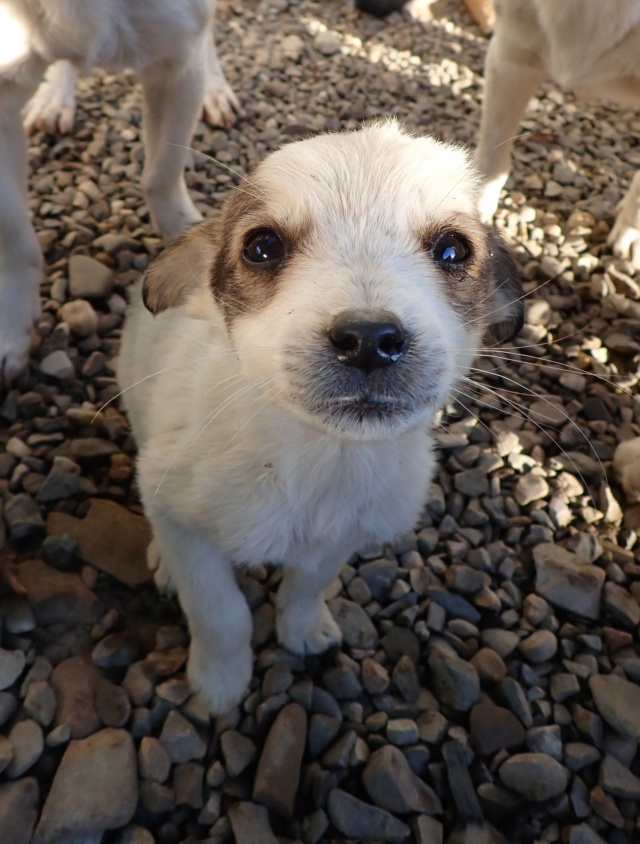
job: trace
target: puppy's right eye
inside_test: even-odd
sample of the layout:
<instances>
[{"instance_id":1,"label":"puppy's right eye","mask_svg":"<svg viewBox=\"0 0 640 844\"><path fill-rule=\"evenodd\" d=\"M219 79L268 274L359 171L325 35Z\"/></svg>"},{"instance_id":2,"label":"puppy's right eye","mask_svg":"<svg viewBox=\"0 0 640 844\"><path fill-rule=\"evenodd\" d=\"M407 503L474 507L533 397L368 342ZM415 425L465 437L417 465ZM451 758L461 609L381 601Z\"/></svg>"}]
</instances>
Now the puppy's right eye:
<instances>
[{"instance_id":1,"label":"puppy's right eye","mask_svg":"<svg viewBox=\"0 0 640 844\"><path fill-rule=\"evenodd\" d=\"M274 230L266 228L262 228L249 233L246 239L243 254L246 261L252 264L267 266L273 265L281 260L285 255L285 247L281 238Z\"/></svg>"}]
</instances>

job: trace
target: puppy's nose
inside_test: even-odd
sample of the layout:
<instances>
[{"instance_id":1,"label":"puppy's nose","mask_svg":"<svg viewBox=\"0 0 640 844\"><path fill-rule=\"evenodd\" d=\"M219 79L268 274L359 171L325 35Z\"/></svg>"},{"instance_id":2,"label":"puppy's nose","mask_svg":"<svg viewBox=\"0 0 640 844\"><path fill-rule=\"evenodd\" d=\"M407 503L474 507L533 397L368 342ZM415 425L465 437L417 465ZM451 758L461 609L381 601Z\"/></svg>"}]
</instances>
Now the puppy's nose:
<instances>
[{"instance_id":1,"label":"puppy's nose","mask_svg":"<svg viewBox=\"0 0 640 844\"><path fill-rule=\"evenodd\" d=\"M354 311L344 311L338 315L328 331L329 339L335 350L339 360L346 365L357 368L366 373L394 364L404 353L406 336L401 324L393 314L385 311Z\"/></svg>"}]
</instances>

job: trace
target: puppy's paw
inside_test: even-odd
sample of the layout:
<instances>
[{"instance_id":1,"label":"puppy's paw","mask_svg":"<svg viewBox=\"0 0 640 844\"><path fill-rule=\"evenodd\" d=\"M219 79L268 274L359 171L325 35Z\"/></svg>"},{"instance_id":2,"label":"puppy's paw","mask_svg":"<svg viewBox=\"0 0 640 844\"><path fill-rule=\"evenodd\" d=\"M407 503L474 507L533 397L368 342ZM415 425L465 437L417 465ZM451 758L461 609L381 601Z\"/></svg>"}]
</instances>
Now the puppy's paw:
<instances>
[{"instance_id":1,"label":"puppy's paw","mask_svg":"<svg viewBox=\"0 0 640 844\"><path fill-rule=\"evenodd\" d=\"M222 127L228 129L232 127L241 111L240 103L229 85L224 80L210 84L204 99L202 109L202 119L212 127Z\"/></svg>"},{"instance_id":2,"label":"puppy's paw","mask_svg":"<svg viewBox=\"0 0 640 844\"><path fill-rule=\"evenodd\" d=\"M608 244L612 246L613 252L616 257L629 260L636 270L640 270L640 230L625 221L623 213L620 213L607 239Z\"/></svg>"},{"instance_id":3,"label":"puppy's paw","mask_svg":"<svg viewBox=\"0 0 640 844\"><path fill-rule=\"evenodd\" d=\"M212 716L225 714L241 702L247 693L253 670L253 656L250 648L239 648L236 653L228 654L225 659L215 656L207 646L194 639L191 644L187 672L187 677L191 687L200 697Z\"/></svg>"},{"instance_id":4,"label":"puppy's paw","mask_svg":"<svg viewBox=\"0 0 640 844\"><path fill-rule=\"evenodd\" d=\"M175 594L177 590L173 581L167 565L161 551L160 546L156 539L153 537L147 548L147 565L153 576L154 582L159 592L169 594Z\"/></svg>"},{"instance_id":5,"label":"puppy's paw","mask_svg":"<svg viewBox=\"0 0 640 844\"><path fill-rule=\"evenodd\" d=\"M75 94L75 72L72 66L67 66L67 62L58 62L50 67L44 80L25 107L23 114L23 124L28 134L36 130L52 133L59 132L65 134L70 132L74 124L76 103Z\"/></svg>"},{"instance_id":6,"label":"puppy's paw","mask_svg":"<svg viewBox=\"0 0 640 844\"><path fill-rule=\"evenodd\" d=\"M320 599L314 611L309 612L307 607L297 607L291 604L278 614L276 623L278 639L281 644L293 653L308 654L318 654L335 645L339 645L342 640L342 634L324 599Z\"/></svg>"}]
</instances>

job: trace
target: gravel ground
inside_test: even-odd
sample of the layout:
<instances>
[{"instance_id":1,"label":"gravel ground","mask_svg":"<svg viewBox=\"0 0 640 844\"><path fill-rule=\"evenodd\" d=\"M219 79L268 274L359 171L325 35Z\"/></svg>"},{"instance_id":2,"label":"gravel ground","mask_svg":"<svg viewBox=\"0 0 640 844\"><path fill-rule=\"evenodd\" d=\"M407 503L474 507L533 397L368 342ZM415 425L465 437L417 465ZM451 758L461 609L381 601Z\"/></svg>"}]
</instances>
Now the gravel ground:
<instances>
[{"instance_id":1,"label":"gravel ground","mask_svg":"<svg viewBox=\"0 0 640 844\"><path fill-rule=\"evenodd\" d=\"M387 548L369 548L345 567L330 596L346 642L340 651L304 661L277 648L273 634L275 571L266 567L241 579L255 618L256 665L250 693L240 708L211 725L183 680L187 638L179 607L150 586L143 559L148 534L132 482L133 443L115 403L98 410L115 393L114 366L128 287L161 248L140 197L140 95L129 76L96 75L82 84L74 137L33 136L31 204L47 262L43 315L30 370L0 402L1 559L5 583L0 589L0 827L3 844L193 844L368 841L467 844L549 842L624 844L640 838L640 658L637 647L640 616L640 507L618 482L611 462L618 442L640 435L640 416L634 400L640 357L640 281L605 245L615 205L640 162L640 118L605 107L587 109L548 85L529 111L498 222L513 240L527 281L528 323L514 347L481 355L468 393L453 398L440 432L441 466L419 527ZM219 40L224 69L244 108L245 117L229 133L199 126L189 184L205 214L216 207L239 177L206 158L211 155L240 174L288 139L393 113L418 131L471 144L478 126L484 40L456 2L437 5L431 23L396 14L382 22L357 13L348 0L267 0L250 4L220 1Z\"/></svg>"}]
</instances>

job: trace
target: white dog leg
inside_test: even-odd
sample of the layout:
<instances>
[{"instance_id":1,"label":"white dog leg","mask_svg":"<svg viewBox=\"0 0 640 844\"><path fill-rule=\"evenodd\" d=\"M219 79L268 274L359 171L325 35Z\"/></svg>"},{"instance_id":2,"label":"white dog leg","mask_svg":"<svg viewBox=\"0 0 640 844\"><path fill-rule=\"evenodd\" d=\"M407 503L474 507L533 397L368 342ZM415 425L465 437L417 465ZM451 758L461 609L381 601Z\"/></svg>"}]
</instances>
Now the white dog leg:
<instances>
[{"instance_id":1,"label":"white dog leg","mask_svg":"<svg viewBox=\"0 0 640 844\"><path fill-rule=\"evenodd\" d=\"M240 112L240 103L228 83L219 62L215 41L214 26L210 28L207 46L206 65L206 87L202 110L204 119L210 126L221 126L228 129L234 124L236 117Z\"/></svg>"},{"instance_id":2,"label":"white dog leg","mask_svg":"<svg viewBox=\"0 0 640 844\"><path fill-rule=\"evenodd\" d=\"M67 133L71 131L74 122L76 102L75 97L75 89L77 78L77 71L72 63L64 60L60 60L49 66L44 79L24 110L23 115L23 122L27 133L36 130L52 133L58 132Z\"/></svg>"},{"instance_id":3,"label":"white dog leg","mask_svg":"<svg viewBox=\"0 0 640 844\"><path fill-rule=\"evenodd\" d=\"M252 628L251 612L236 582L232 565L210 541L192 532L180 529L160 516L152 520L155 532L162 547L162 564L178 594L179 601L189 623L191 638L187 675L193 690L199 694L213 715L227 712L241 701L247 690L252 674L253 657L250 644Z\"/></svg>"},{"instance_id":4,"label":"white dog leg","mask_svg":"<svg viewBox=\"0 0 640 844\"><path fill-rule=\"evenodd\" d=\"M497 31L489 46L485 68L485 90L478 146L475 157L476 165L486 178L481 192L479 206L480 213L485 220L490 220L497 208L500 192L509 175L511 151L520 120L528 102L538 86L542 75L541 69L522 62L516 52L504 47Z\"/></svg>"},{"instance_id":5,"label":"white dog leg","mask_svg":"<svg viewBox=\"0 0 640 844\"><path fill-rule=\"evenodd\" d=\"M285 569L276 600L277 611L276 628L279 642L292 652L297 653L318 654L332 646L340 644L342 635L325 602L324 592L339 573L353 549L339 549L313 568L303 565Z\"/></svg>"},{"instance_id":6,"label":"white dog leg","mask_svg":"<svg viewBox=\"0 0 640 844\"><path fill-rule=\"evenodd\" d=\"M189 197L184 178L184 169L194 128L202 105L205 84L204 33L202 43L196 45L189 66L179 67L166 63L160 63L147 69L141 74L144 96L143 121L145 149L145 160L142 183L154 227L166 242L171 241L188 225L202 218Z\"/></svg>"},{"instance_id":7,"label":"white dog leg","mask_svg":"<svg viewBox=\"0 0 640 844\"><path fill-rule=\"evenodd\" d=\"M626 195L619 205L617 211L617 218L608 238L608 243L613 245L613 251L616 256L630 260L636 269L640 270L640 171L637 171Z\"/></svg>"},{"instance_id":8,"label":"white dog leg","mask_svg":"<svg viewBox=\"0 0 640 844\"><path fill-rule=\"evenodd\" d=\"M0 81L0 382L9 383L27 364L34 324L40 312L39 285L42 272L42 259L39 244L30 220L27 201L27 144L21 120L21 110L32 90L5 79ZM34 61L32 77L37 85Z\"/></svg>"}]
</instances>

